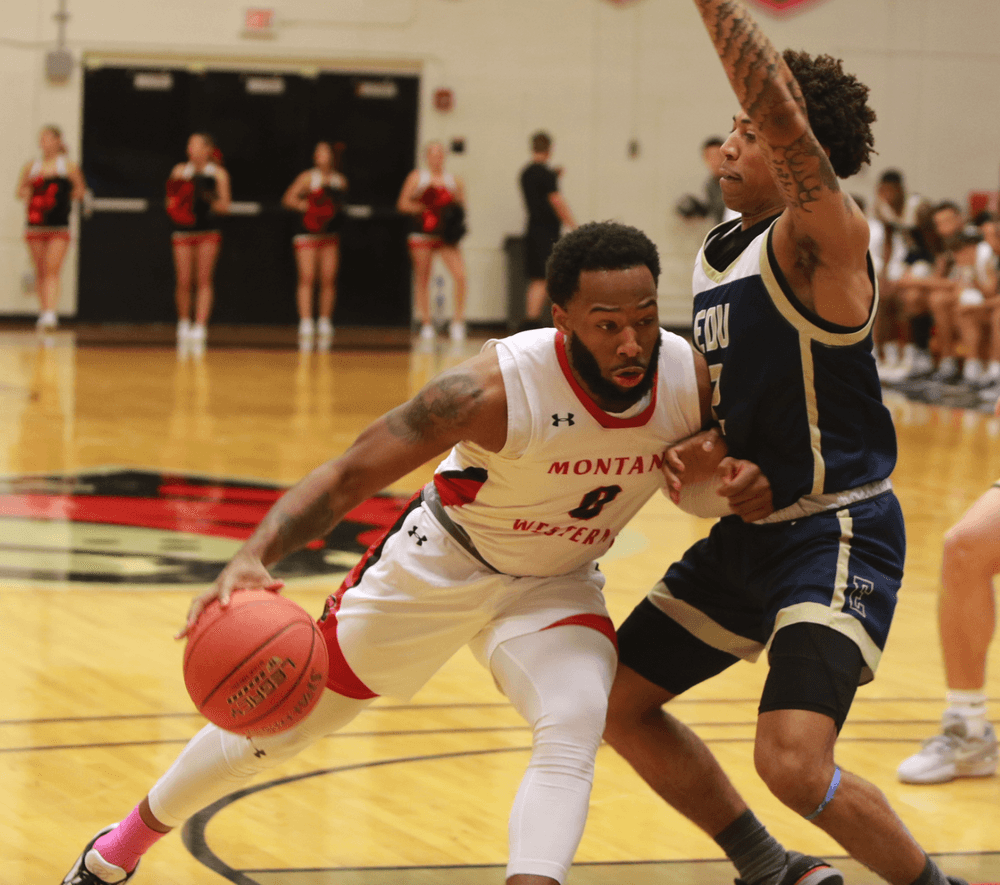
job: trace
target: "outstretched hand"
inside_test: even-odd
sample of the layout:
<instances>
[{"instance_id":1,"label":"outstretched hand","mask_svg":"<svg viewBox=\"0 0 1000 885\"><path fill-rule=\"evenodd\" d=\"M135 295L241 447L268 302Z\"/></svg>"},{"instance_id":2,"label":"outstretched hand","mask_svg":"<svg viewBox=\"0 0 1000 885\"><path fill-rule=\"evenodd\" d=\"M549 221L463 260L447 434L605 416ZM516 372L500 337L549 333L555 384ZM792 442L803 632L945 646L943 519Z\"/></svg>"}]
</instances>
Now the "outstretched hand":
<instances>
[{"instance_id":1,"label":"outstretched hand","mask_svg":"<svg viewBox=\"0 0 1000 885\"><path fill-rule=\"evenodd\" d=\"M769 481L757 465L749 461L726 457L720 462L717 472L720 482L717 493L726 498L732 512L746 522L751 522L764 518L773 512L772 490Z\"/></svg>"},{"instance_id":2,"label":"outstretched hand","mask_svg":"<svg viewBox=\"0 0 1000 885\"><path fill-rule=\"evenodd\" d=\"M223 570L210 589L195 598L191 603L184 626L174 637L179 640L187 636L206 607L217 598L221 607L225 608L229 604L232 593L241 590L265 590L278 593L285 583L272 577L259 559L243 554L238 554Z\"/></svg>"}]
</instances>

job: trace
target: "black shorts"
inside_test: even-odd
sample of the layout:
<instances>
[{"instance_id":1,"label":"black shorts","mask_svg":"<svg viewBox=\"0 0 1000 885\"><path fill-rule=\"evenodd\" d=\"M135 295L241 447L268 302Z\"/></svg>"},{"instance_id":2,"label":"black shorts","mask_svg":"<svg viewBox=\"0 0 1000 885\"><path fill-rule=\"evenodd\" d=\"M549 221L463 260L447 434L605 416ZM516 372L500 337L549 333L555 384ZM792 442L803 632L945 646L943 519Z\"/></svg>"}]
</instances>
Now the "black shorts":
<instances>
[{"instance_id":1,"label":"black shorts","mask_svg":"<svg viewBox=\"0 0 1000 885\"><path fill-rule=\"evenodd\" d=\"M902 576L905 536L902 515L894 495L887 493L843 508L784 523L748 526L732 516L716 523L708 536L687 551L618 629L621 662L675 696L723 671L741 658L753 661L770 644L773 653L778 635L795 625L815 625L819 629L779 656L786 661L812 657L835 674L838 713L847 697L839 683L850 683L852 688L871 680L885 644ZM763 709L804 708L799 688L784 677L771 686ZM785 705L780 696L788 693L790 703ZM814 655L814 645L823 651Z\"/></svg>"},{"instance_id":2,"label":"black shorts","mask_svg":"<svg viewBox=\"0 0 1000 885\"><path fill-rule=\"evenodd\" d=\"M544 280L546 276L546 264L555 243L559 237L559 231L529 229L525 238L525 260L526 274L529 280Z\"/></svg>"}]
</instances>

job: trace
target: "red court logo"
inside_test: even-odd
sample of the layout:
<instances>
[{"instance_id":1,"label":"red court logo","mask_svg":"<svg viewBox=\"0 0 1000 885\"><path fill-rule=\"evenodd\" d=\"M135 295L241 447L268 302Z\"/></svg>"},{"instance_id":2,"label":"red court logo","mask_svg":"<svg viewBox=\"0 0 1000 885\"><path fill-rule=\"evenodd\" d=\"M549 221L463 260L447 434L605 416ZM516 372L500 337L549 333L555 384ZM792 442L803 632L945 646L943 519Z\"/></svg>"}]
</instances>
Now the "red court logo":
<instances>
[{"instance_id":1,"label":"red court logo","mask_svg":"<svg viewBox=\"0 0 1000 885\"><path fill-rule=\"evenodd\" d=\"M0 479L0 579L94 583L125 583L134 585L211 583L285 489L267 484L181 474L113 468L68 475L49 474ZM397 519L408 499L377 495L353 510L328 536L287 557L271 570L280 579L329 574L333 585L356 564L366 549Z\"/></svg>"}]
</instances>

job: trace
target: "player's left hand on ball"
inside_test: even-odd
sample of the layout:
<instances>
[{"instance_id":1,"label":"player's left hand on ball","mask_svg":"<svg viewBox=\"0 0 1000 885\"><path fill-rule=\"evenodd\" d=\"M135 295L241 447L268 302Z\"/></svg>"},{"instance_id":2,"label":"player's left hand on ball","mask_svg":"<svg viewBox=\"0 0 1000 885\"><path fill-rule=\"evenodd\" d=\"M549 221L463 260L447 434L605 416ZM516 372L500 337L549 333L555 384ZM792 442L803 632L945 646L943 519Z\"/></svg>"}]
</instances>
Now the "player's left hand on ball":
<instances>
[{"instance_id":1,"label":"player's left hand on ball","mask_svg":"<svg viewBox=\"0 0 1000 885\"><path fill-rule=\"evenodd\" d=\"M752 522L770 515L773 511L772 491L768 480L757 465L748 461L726 457L720 462L717 473L720 479L719 494L727 498L731 511L746 522Z\"/></svg>"},{"instance_id":2,"label":"player's left hand on ball","mask_svg":"<svg viewBox=\"0 0 1000 885\"><path fill-rule=\"evenodd\" d=\"M221 573L209 590L195 598L190 605L184 627L175 635L175 639L182 639L188 634L206 607L216 598L224 609L229 603L231 595L234 591L256 589L277 592L285 585L282 581L274 579L258 559L238 554Z\"/></svg>"},{"instance_id":3,"label":"player's left hand on ball","mask_svg":"<svg viewBox=\"0 0 1000 885\"><path fill-rule=\"evenodd\" d=\"M679 504L681 487L685 483L695 483L705 481L714 475L719 464L719 458L726 454L725 443L717 429L713 428L695 434L673 445L666 451L662 468L665 477L670 498L675 504Z\"/></svg>"}]
</instances>

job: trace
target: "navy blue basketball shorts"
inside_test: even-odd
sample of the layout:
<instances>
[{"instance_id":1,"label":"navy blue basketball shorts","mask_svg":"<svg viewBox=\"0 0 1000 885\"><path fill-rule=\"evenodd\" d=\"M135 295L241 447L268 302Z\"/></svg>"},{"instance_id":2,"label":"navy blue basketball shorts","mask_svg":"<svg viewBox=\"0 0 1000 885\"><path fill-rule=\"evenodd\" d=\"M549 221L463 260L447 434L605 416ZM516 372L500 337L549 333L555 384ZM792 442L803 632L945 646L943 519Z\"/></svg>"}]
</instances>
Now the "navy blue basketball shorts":
<instances>
[{"instance_id":1,"label":"navy blue basketball shorts","mask_svg":"<svg viewBox=\"0 0 1000 885\"><path fill-rule=\"evenodd\" d=\"M888 633L903 573L905 534L902 512L892 491L844 508L774 524L748 524L733 516L719 520L707 537L694 544L633 611L618 630L621 662L674 696L719 673L741 659L753 661L767 648L774 671L778 644L784 669L794 671L793 658L835 671L829 689L815 689L832 697L849 681L848 708L857 686L873 679ZM802 694L812 690L793 674L776 679L764 695L771 695L767 708L815 708ZM800 696L783 705L780 696L786 688ZM784 628L789 628L780 643L772 641ZM788 686L793 680L801 683L797 690Z\"/></svg>"}]
</instances>

